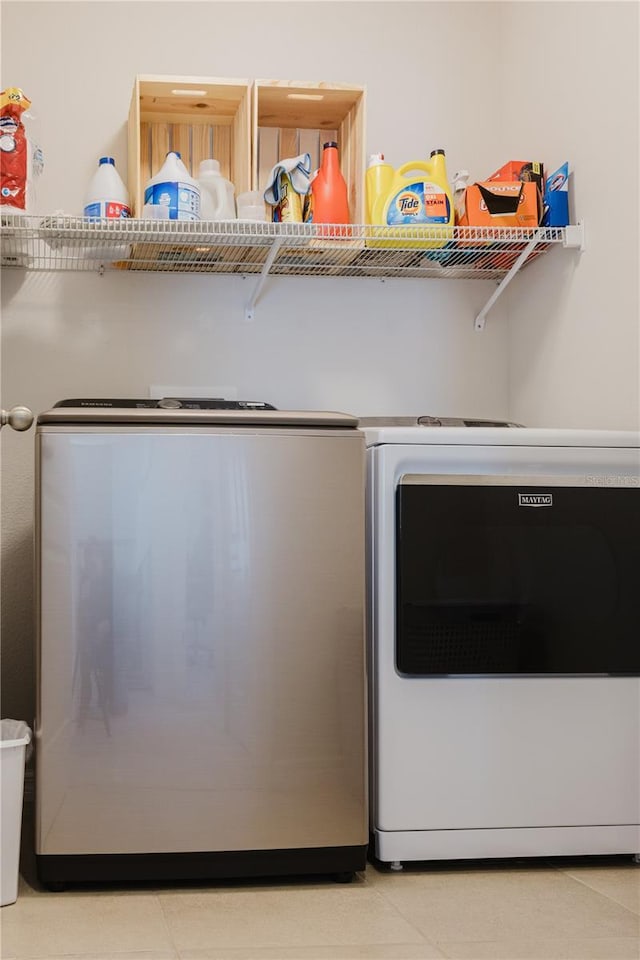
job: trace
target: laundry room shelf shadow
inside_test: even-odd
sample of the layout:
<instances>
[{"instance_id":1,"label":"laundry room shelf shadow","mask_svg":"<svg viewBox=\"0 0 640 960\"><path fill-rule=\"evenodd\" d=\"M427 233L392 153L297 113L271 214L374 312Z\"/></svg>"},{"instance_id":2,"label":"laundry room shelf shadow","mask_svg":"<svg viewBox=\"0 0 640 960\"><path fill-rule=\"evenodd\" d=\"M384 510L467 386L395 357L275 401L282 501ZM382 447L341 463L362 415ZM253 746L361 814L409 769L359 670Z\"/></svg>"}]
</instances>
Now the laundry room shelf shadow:
<instances>
[{"instance_id":1,"label":"laundry room shelf shadow","mask_svg":"<svg viewBox=\"0 0 640 960\"><path fill-rule=\"evenodd\" d=\"M137 220L92 221L84 218L24 216L4 219L1 229L1 266L37 270L104 272L108 270L185 273L234 274L257 277L246 307L246 317L252 320L256 302L267 276L373 278L484 279L496 281L499 285L476 320L476 329L482 329L486 312L520 269L554 247L584 249L584 225L566 227L514 228L463 228L385 227L358 225L282 224L241 221L196 222Z\"/></svg>"}]
</instances>

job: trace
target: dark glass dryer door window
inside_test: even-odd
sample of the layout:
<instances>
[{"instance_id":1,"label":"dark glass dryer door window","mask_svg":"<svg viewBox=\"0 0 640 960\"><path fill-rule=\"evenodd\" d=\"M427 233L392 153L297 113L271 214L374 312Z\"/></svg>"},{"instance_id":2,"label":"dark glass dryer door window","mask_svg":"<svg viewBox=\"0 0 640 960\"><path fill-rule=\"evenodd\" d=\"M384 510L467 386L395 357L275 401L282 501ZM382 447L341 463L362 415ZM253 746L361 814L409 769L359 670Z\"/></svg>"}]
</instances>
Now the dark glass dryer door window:
<instances>
[{"instance_id":1,"label":"dark glass dryer door window","mask_svg":"<svg viewBox=\"0 0 640 960\"><path fill-rule=\"evenodd\" d=\"M401 674L418 676L552 674L565 675L640 675L640 489L631 487L571 486L561 480L543 485L519 484L517 478L432 478L404 477L397 488L396 587L396 667Z\"/></svg>"}]
</instances>

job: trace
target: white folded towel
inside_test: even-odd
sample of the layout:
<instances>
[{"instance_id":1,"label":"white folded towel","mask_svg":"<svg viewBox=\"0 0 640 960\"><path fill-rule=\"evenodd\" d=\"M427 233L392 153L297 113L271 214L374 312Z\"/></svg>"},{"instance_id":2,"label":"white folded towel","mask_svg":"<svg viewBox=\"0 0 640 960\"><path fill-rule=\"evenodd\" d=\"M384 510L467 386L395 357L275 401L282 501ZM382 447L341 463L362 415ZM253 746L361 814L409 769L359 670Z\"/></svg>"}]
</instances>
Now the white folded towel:
<instances>
[{"instance_id":1,"label":"white folded towel","mask_svg":"<svg viewBox=\"0 0 640 960\"><path fill-rule=\"evenodd\" d=\"M281 177L283 173L289 176L293 188L299 195L305 195L309 192L311 167L311 158L309 152L293 158L287 158L279 161L272 169L269 175L268 184L264 192L264 202L276 206L281 200L280 191Z\"/></svg>"}]
</instances>

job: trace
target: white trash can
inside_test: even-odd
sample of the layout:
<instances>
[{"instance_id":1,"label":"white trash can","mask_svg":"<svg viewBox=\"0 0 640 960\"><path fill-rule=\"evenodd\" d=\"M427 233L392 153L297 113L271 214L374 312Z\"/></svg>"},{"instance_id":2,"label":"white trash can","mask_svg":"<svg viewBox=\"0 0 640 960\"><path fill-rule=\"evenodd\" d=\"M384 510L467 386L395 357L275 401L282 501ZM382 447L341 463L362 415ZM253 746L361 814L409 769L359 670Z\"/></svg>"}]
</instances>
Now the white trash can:
<instances>
[{"instance_id":1,"label":"white trash can","mask_svg":"<svg viewBox=\"0 0 640 960\"><path fill-rule=\"evenodd\" d=\"M0 750L0 857L1 861L0 876L0 907L15 902L17 898L25 764L26 748L31 739L31 731L25 722L3 718L0 722L1 731Z\"/></svg>"}]
</instances>

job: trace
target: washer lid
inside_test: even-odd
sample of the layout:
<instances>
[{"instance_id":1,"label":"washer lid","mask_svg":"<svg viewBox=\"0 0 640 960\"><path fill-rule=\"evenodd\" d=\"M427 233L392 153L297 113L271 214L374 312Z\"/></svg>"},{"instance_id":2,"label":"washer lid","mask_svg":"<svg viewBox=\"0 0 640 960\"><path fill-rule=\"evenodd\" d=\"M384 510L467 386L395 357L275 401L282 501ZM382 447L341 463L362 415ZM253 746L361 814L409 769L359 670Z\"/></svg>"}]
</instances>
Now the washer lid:
<instances>
[{"instance_id":1,"label":"washer lid","mask_svg":"<svg viewBox=\"0 0 640 960\"><path fill-rule=\"evenodd\" d=\"M63 401L51 409L40 414L37 419L38 425L142 425L173 425L177 426L196 425L206 426L211 425L307 428L357 428L358 422L355 416L337 412L307 411L280 411L260 402L248 401L220 401L214 406L212 401L193 401L168 398L162 400L93 400L77 401L77 406L70 405L74 401Z\"/></svg>"}]
</instances>

